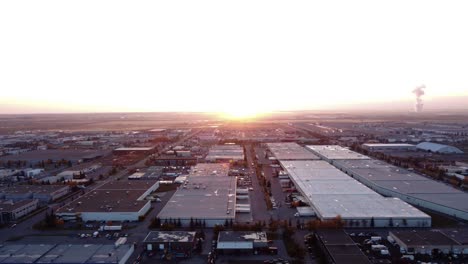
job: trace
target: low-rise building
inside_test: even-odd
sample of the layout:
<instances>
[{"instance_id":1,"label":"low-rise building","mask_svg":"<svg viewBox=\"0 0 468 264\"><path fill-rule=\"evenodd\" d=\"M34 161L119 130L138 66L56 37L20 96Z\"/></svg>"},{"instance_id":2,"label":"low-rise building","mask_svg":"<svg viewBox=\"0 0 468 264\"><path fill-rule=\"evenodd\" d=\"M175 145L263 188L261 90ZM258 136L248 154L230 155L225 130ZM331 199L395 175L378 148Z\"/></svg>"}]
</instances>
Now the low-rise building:
<instances>
[{"instance_id":1,"label":"low-rise building","mask_svg":"<svg viewBox=\"0 0 468 264\"><path fill-rule=\"evenodd\" d=\"M268 243L267 236L265 232L241 231L225 231L219 233L217 244L217 252L221 254L232 254L249 253L249 254L264 250L268 248Z\"/></svg>"},{"instance_id":2,"label":"low-rise building","mask_svg":"<svg viewBox=\"0 0 468 264\"><path fill-rule=\"evenodd\" d=\"M176 231L150 231L146 237L143 241L143 243L148 251L164 251L173 254L177 257L190 257L196 245L196 232Z\"/></svg>"},{"instance_id":3,"label":"low-rise building","mask_svg":"<svg viewBox=\"0 0 468 264\"><path fill-rule=\"evenodd\" d=\"M416 144L417 149L436 153L447 154L463 154L463 151L455 147L447 145L430 142L424 142L417 145Z\"/></svg>"},{"instance_id":4,"label":"low-rise building","mask_svg":"<svg viewBox=\"0 0 468 264\"><path fill-rule=\"evenodd\" d=\"M159 183L155 181L138 180L140 181L114 181L107 183L100 187L84 195L56 211L56 215L64 220L74 220L80 218L84 221L137 221L149 211L151 207L151 202L144 199L159 187Z\"/></svg>"},{"instance_id":5,"label":"low-rise building","mask_svg":"<svg viewBox=\"0 0 468 264\"><path fill-rule=\"evenodd\" d=\"M372 152L393 151L415 151L417 150L416 145L411 144L399 143L387 143L389 144L381 143L367 143L362 145L363 148L367 150Z\"/></svg>"},{"instance_id":6,"label":"low-rise building","mask_svg":"<svg viewBox=\"0 0 468 264\"><path fill-rule=\"evenodd\" d=\"M53 263L74 264L78 263L89 264L125 264L134 251L134 246L127 244L118 245L110 244L91 244L86 244L6 244L0 245L0 264L10 264L14 263L18 264L23 263L33 263L42 264Z\"/></svg>"},{"instance_id":7,"label":"low-rise building","mask_svg":"<svg viewBox=\"0 0 468 264\"><path fill-rule=\"evenodd\" d=\"M67 185L15 185L11 186L0 186L0 198L10 200L17 201L29 199L38 199L39 202L46 203L56 200L64 196L70 192L70 187Z\"/></svg>"},{"instance_id":8,"label":"low-rise building","mask_svg":"<svg viewBox=\"0 0 468 264\"><path fill-rule=\"evenodd\" d=\"M414 230L412 231L391 231L389 234L395 241L406 253L411 254L426 254L431 255L435 253L441 252L446 254L450 253L459 254L466 252L468 252L468 245L463 245L450 237L439 231L420 230L416 231Z\"/></svg>"},{"instance_id":9,"label":"low-rise building","mask_svg":"<svg viewBox=\"0 0 468 264\"><path fill-rule=\"evenodd\" d=\"M338 264L349 264L356 263L369 264L371 263L367 257L347 234L342 230L321 230L315 233L315 235L319 246L324 253L327 261L327 263Z\"/></svg>"},{"instance_id":10,"label":"low-rise building","mask_svg":"<svg viewBox=\"0 0 468 264\"><path fill-rule=\"evenodd\" d=\"M0 200L0 224L4 224L15 221L27 215L38 208L38 200L32 199L24 200L15 202L11 200Z\"/></svg>"}]
</instances>

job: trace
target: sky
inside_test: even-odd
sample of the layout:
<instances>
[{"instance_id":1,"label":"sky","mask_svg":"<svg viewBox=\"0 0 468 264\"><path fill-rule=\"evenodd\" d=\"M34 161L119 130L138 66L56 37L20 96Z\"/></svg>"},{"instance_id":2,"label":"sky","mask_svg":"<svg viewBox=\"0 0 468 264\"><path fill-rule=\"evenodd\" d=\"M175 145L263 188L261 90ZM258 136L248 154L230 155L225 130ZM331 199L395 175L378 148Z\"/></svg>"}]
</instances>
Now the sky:
<instances>
[{"instance_id":1,"label":"sky","mask_svg":"<svg viewBox=\"0 0 468 264\"><path fill-rule=\"evenodd\" d=\"M224 112L239 115L278 110L337 109L344 106L414 101L413 88L425 83L427 103L439 97L455 97L468 96L468 18L468 1L358 1L94 1L63 1L0 1L0 113L168 111L203 111Z\"/></svg>"}]
</instances>

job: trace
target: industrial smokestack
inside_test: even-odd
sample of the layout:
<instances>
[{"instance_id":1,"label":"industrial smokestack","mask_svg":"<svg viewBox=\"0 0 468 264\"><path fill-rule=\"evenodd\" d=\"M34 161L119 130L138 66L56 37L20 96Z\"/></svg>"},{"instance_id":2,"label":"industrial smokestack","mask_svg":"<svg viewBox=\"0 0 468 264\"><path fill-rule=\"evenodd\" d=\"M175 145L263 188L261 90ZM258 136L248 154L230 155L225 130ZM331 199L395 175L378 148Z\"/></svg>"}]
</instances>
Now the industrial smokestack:
<instances>
[{"instance_id":1,"label":"industrial smokestack","mask_svg":"<svg viewBox=\"0 0 468 264\"><path fill-rule=\"evenodd\" d=\"M424 89L426 88L425 85L423 85L416 87L412 92L416 95L416 99L415 110L417 113L422 112L423 108L423 103L422 96L425 94Z\"/></svg>"}]
</instances>

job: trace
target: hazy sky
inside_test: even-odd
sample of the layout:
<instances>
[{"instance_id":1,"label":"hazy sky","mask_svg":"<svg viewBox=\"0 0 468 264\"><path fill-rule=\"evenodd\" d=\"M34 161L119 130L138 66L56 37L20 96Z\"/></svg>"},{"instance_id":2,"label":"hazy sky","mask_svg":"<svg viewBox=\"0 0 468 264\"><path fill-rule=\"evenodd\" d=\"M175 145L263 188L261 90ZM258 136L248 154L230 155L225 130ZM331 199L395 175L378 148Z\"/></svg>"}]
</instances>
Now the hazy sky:
<instances>
[{"instance_id":1,"label":"hazy sky","mask_svg":"<svg viewBox=\"0 0 468 264\"><path fill-rule=\"evenodd\" d=\"M338 107L348 103L379 102L413 100L412 89L419 84L426 84L426 100L440 96L468 96L468 1L254 1L95 1L0 1L0 112L5 112L150 111L208 111L249 112L273 110L314 109Z\"/></svg>"}]
</instances>

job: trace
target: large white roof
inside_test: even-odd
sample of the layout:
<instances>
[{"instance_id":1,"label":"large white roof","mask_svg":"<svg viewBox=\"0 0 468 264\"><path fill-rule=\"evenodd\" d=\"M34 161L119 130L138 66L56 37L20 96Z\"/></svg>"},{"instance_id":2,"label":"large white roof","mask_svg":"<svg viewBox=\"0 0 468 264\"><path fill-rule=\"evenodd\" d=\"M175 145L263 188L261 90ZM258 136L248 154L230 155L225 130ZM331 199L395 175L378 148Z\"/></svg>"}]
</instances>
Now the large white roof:
<instances>
[{"instance_id":1,"label":"large white roof","mask_svg":"<svg viewBox=\"0 0 468 264\"><path fill-rule=\"evenodd\" d=\"M280 161L282 166L288 173L291 179L317 213L323 219L330 219L339 215L344 219L392 218L429 218L429 216L403 201L397 198L387 198L380 195L333 166L324 161L318 160L308 160L284 161Z\"/></svg>"},{"instance_id":2,"label":"large white roof","mask_svg":"<svg viewBox=\"0 0 468 264\"><path fill-rule=\"evenodd\" d=\"M366 156L350 150L348 148L342 147L338 145L308 145L307 148L317 155L323 158L328 160L345 159L368 159L370 158Z\"/></svg>"},{"instance_id":3,"label":"large white roof","mask_svg":"<svg viewBox=\"0 0 468 264\"><path fill-rule=\"evenodd\" d=\"M289 143L284 142L280 143L267 143L268 147L275 157L279 160L316 160L320 158L305 148L301 146L296 143L289 142Z\"/></svg>"}]
</instances>

